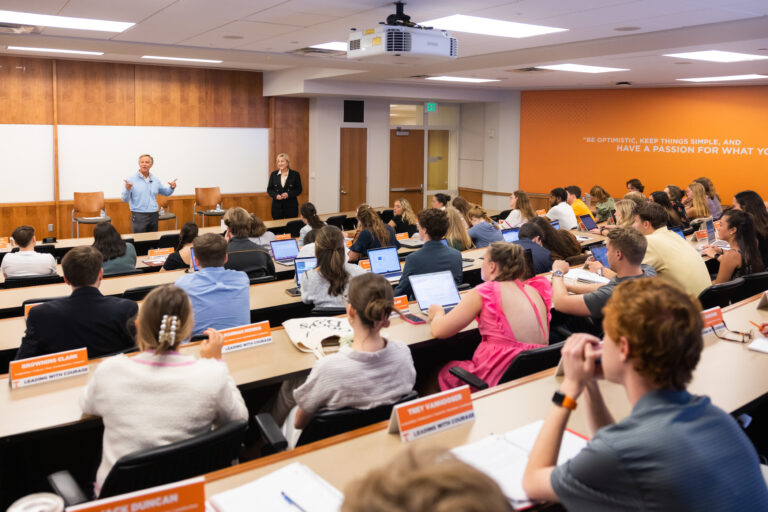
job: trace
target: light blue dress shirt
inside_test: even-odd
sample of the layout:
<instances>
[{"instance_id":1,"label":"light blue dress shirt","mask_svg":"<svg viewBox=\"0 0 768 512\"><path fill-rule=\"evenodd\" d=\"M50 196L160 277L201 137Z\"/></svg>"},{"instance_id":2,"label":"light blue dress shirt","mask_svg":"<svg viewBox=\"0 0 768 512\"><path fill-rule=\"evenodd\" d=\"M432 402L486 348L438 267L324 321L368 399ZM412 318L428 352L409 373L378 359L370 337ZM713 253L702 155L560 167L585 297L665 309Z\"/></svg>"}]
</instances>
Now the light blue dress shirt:
<instances>
[{"instance_id":1,"label":"light blue dress shirt","mask_svg":"<svg viewBox=\"0 0 768 512\"><path fill-rule=\"evenodd\" d=\"M220 267L206 267L197 272L183 275L174 284L184 290L190 298L193 307L194 317L194 323L193 334L201 334L209 327L221 329L250 324L250 317L249 278L245 272L230 270Z\"/></svg>"},{"instance_id":2,"label":"light blue dress shirt","mask_svg":"<svg viewBox=\"0 0 768 512\"><path fill-rule=\"evenodd\" d=\"M129 202L130 211L144 213L153 213L158 211L158 205L156 199L158 193L167 196L173 195L174 189L167 185L163 186L162 180L151 172L149 176L149 182L145 180L138 170L135 174L126 179L134 186L128 191L124 186L121 195L122 202Z\"/></svg>"}]
</instances>

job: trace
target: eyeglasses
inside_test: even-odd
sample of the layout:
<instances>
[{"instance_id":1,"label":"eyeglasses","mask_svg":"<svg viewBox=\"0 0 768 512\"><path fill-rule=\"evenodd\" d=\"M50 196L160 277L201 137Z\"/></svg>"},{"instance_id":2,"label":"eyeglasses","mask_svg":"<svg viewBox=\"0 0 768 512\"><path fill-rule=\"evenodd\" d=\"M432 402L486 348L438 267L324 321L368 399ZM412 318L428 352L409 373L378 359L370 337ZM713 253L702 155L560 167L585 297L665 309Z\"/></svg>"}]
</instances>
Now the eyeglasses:
<instances>
[{"instance_id":1,"label":"eyeglasses","mask_svg":"<svg viewBox=\"0 0 768 512\"><path fill-rule=\"evenodd\" d=\"M751 342L754 338L754 332L751 330L745 332L732 330L723 324L723 330L740 337L742 339L732 339L728 337L721 335L717 327L713 328L714 333L716 337L722 340L739 343L746 343Z\"/></svg>"}]
</instances>

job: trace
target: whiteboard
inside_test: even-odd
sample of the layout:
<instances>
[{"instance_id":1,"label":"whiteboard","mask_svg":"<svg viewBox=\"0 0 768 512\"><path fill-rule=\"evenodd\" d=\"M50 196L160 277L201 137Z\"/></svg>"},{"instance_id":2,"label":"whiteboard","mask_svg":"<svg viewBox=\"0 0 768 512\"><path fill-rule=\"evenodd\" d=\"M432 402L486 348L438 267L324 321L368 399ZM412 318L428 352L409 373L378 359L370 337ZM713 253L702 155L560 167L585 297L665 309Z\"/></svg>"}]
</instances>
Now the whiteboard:
<instances>
[{"instance_id":1,"label":"whiteboard","mask_svg":"<svg viewBox=\"0 0 768 512\"><path fill-rule=\"evenodd\" d=\"M58 131L60 200L71 200L74 192L104 191L105 198L119 198L124 186L123 180L138 171L138 156L146 153L153 156L154 162L151 172L165 182L178 178L175 195L193 195L196 187L220 187L222 193L246 193L265 192L270 171L268 157L269 130L265 128L154 127L138 126L94 126L60 125Z\"/></svg>"},{"instance_id":2,"label":"whiteboard","mask_svg":"<svg viewBox=\"0 0 768 512\"><path fill-rule=\"evenodd\" d=\"M24 125L0 124L0 171L2 175L2 183L0 187L0 203L40 202L54 200L53 125Z\"/></svg>"}]
</instances>

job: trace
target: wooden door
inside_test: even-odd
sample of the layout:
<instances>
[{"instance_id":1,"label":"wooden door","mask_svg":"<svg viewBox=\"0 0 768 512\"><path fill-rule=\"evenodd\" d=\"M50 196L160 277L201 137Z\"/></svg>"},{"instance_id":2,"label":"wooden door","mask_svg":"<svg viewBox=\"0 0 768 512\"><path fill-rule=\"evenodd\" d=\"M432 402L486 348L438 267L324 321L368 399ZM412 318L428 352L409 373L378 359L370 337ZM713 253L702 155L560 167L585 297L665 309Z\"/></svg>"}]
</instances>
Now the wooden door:
<instances>
[{"instance_id":1,"label":"wooden door","mask_svg":"<svg viewBox=\"0 0 768 512\"><path fill-rule=\"evenodd\" d=\"M340 177L339 192L340 196L339 211L355 210L361 204L366 202L367 166L367 128L340 128Z\"/></svg>"},{"instance_id":2,"label":"wooden door","mask_svg":"<svg viewBox=\"0 0 768 512\"><path fill-rule=\"evenodd\" d=\"M393 204L396 199L403 197L409 201L416 213L422 210L424 189L424 131L407 129L399 130L391 129L390 134L390 182L389 207Z\"/></svg>"}]
</instances>

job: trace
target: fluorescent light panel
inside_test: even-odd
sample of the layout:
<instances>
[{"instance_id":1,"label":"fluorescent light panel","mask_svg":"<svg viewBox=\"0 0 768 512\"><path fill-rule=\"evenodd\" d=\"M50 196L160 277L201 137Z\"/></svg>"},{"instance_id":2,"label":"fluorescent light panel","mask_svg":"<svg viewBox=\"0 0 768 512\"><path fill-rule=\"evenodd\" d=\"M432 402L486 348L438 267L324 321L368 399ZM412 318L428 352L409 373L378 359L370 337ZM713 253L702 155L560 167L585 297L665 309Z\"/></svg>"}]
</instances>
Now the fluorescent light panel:
<instances>
[{"instance_id":1,"label":"fluorescent light panel","mask_svg":"<svg viewBox=\"0 0 768 512\"><path fill-rule=\"evenodd\" d=\"M522 38L558 32L567 31L567 29L511 22L501 20L456 14L451 16L420 22L419 25L430 26L439 29L453 31L514 38Z\"/></svg>"},{"instance_id":2,"label":"fluorescent light panel","mask_svg":"<svg viewBox=\"0 0 768 512\"><path fill-rule=\"evenodd\" d=\"M677 79L678 81L701 82L710 82L733 81L745 80L762 79L767 79L768 75L752 74L747 74L745 75L722 76L716 77L686 78L682 79Z\"/></svg>"},{"instance_id":3,"label":"fluorescent light panel","mask_svg":"<svg viewBox=\"0 0 768 512\"><path fill-rule=\"evenodd\" d=\"M313 48L336 51L347 51L347 42L329 42L325 43L313 45L309 47Z\"/></svg>"},{"instance_id":4,"label":"fluorescent light panel","mask_svg":"<svg viewBox=\"0 0 768 512\"><path fill-rule=\"evenodd\" d=\"M492 82L496 82L501 81L496 79L467 78L463 77L441 76L435 77L428 77L425 79L430 80L454 82L479 83Z\"/></svg>"},{"instance_id":5,"label":"fluorescent light panel","mask_svg":"<svg viewBox=\"0 0 768 512\"><path fill-rule=\"evenodd\" d=\"M725 63L760 60L768 59L768 56L757 55L716 50L710 50L706 51L699 51L682 53L666 54L664 56L668 57L689 59L713 62Z\"/></svg>"},{"instance_id":6,"label":"fluorescent light panel","mask_svg":"<svg viewBox=\"0 0 768 512\"><path fill-rule=\"evenodd\" d=\"M584 65L578 64L566 63L564 64L542 66L536 66L536 68L543 69L572 72L591 73L601 73L623 71L629 70L625 68L617 68L594 66Z\"/></svg>"},{"instance_id":7,"label":"fluorescent light panel","mask_svg":"<svg viewBox=\"0 0 768 512\"><path fill-rule=\"evenodd\" d=\"M37 52L65 53L77 54L90 55L103 55L103 52L88 51L76 50L60 49L46 48L24 47L14 46L7 46L8 50L30 51Z\"/></svg>"},{"instance_id":8,"label":"fluorescent light panel","mask_svg":"<svg viewBox=\"0 0 768 512\"><path fill-rule=\"evenodd\" d=\"M166 60L175 61L192 62L213 63L222 63L222 60L203 59L191 58L170 57L162 56L155 56L145 55L140 58L145 59Z\"/></svg>"},{"instance_id":9,"label":"fluorescent light panel","mask_svg":"<svg viewBox=\"0 0 768 512\"><path fill-rule=\"evenodd\" d=\"M50 15L34 14L30 13L0 10L0 22L27 25L36 25L40 26L70 29L89 30L107 32L122 32L135 24L131 22L121 22Z\"/></svg>"}]
</instances>

